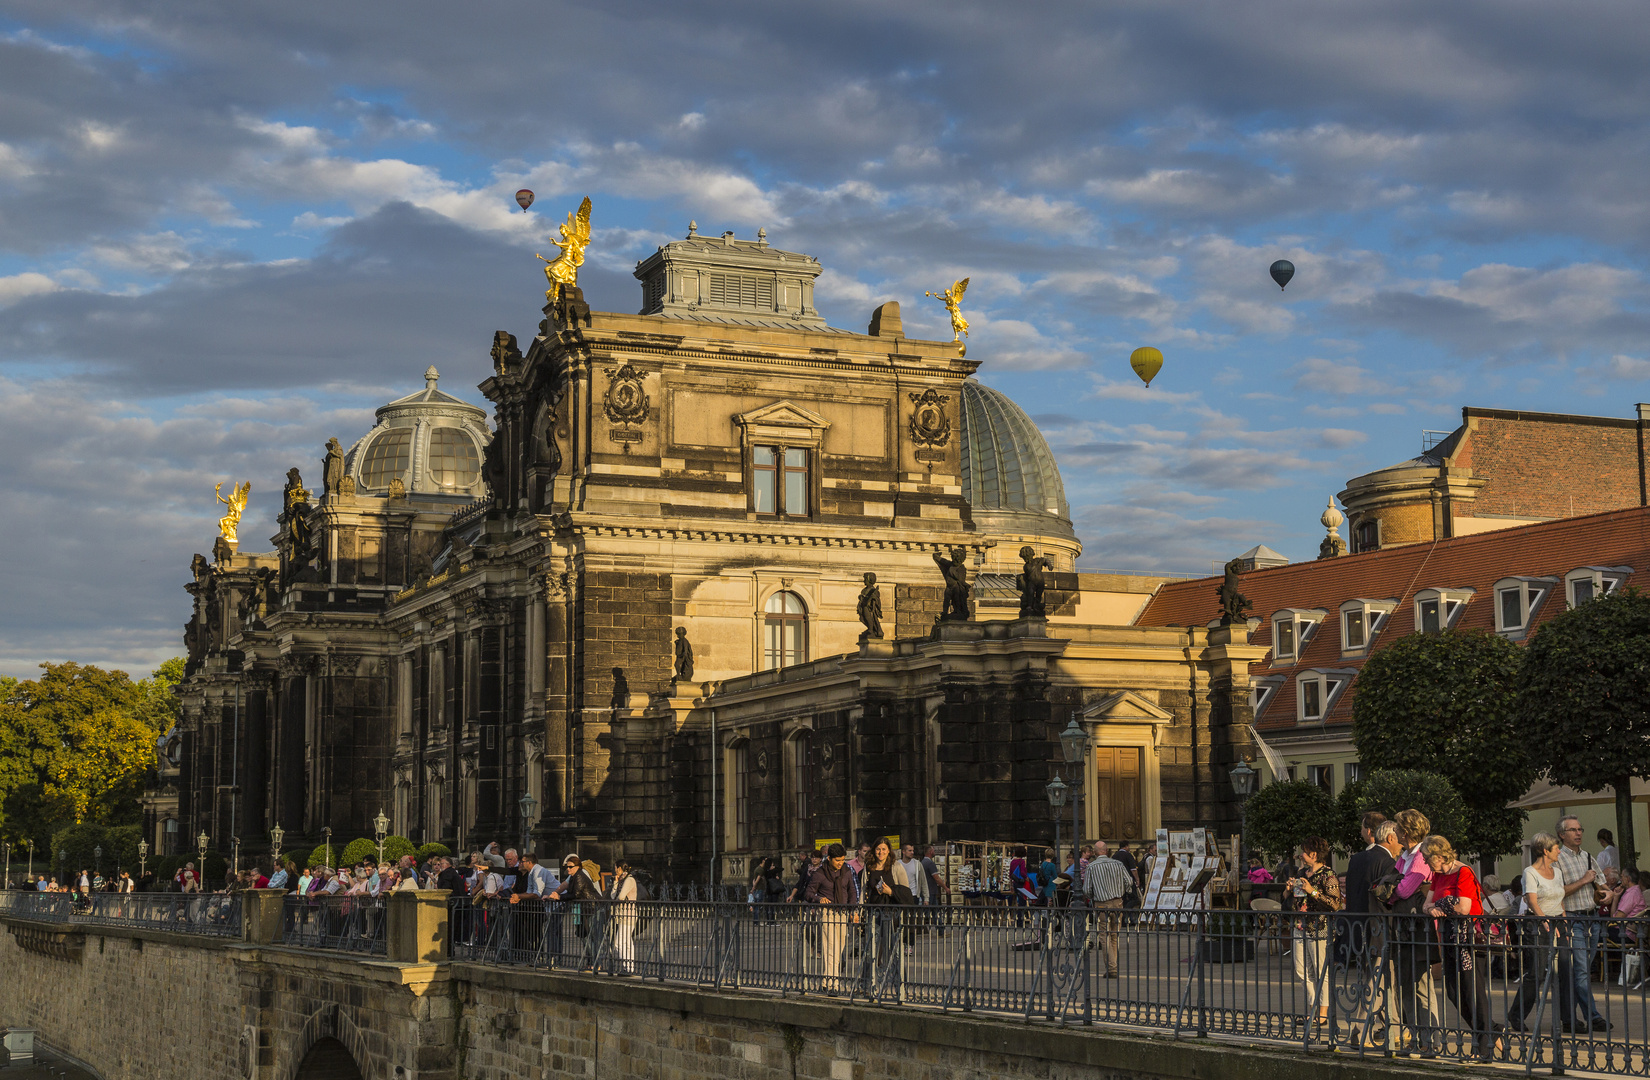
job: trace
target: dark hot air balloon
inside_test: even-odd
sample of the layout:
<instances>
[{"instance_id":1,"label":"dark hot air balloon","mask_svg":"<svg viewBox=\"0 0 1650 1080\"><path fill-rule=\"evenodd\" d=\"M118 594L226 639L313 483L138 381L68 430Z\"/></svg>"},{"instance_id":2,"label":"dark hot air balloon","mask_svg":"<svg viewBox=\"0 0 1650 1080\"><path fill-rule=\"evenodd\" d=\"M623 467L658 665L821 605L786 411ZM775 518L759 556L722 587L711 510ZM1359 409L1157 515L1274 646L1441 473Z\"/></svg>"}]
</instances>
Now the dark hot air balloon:
<instances>
[{"instance_id":1,"label":"dark hot air balloon","mask_svg":"<svg viewBox=\"0 0 1650 1080\"><path fill-rule=\"evenodd\" d=\"M1270 276L1280 287L1280 291L1285 288L1295 273L1294 264L1287 260L1281 259L1274 262L1270 268Z\"/></svg>"},{"instance_id":2,"label":"dark hot air balloon","mask_svg":"<svg viewBox=\"0 0 1650 1080\"><path fill-rule=\"evenodd\" d=\"M520 206L525 213L534 201L534 193L529 189L519 189L515 196L515 200Z\"/></svg>"}]
</instances>

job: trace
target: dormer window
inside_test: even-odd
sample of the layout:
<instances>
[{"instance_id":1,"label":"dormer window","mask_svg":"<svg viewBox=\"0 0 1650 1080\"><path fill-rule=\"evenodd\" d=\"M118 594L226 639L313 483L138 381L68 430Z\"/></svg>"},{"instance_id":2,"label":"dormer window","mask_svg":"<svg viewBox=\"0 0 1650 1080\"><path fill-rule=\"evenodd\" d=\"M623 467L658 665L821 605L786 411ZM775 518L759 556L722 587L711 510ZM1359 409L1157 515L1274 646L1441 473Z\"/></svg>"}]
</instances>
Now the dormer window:
<instances>
[{"instance_id":1,"label":"dormer window","mask_svg":"<svg viewBox=\"0 0 1650 1080\"><path fill-rule=\"evenodd\" d=\"M1633 568L1624 566L1612 567L1586 566L1572 571L1564 577L1568 608L1574 608L1586 602L1609 594L1624 584L1631 575Z\"/></svg>"},{"instance_id":2,"label":"dormer window","mask_svg":"<svg viewBox=\"0 0 1650 1080\"><path fill-rule=\"evenodd\" d=\"M1471 588L1448 589L1431 588L1418 591L1415 601L1415 626L1421 633L1438 634L1445 630L1454 628L1468 602L1476 592Z\"/></svg>"},{"instance_id":3,"label":"dormer window","mask_svg":"<svg viewBox=\"0 0 1650 1080\"><path fill-rule=\"evenodd\" d=\"M1550 577L1516 577L1503 579L1494 586L1496 631L1520 639L1527 631L1537 614L1541 604L1559 579Z\"/></svg>"},{"instance_id":4,"label":"dormer window","mask_svg":"<svg viewBox=\"0 0 1650 1080\"><path fill-rule=\"evenodd\" d=\"M1395 599L1354 599L1342 604L1340 610L1343 654L1364 653L1375 636L1384 626L1391 613L1398 606Z\"/></svg>"},{"instance_id":5,"label":"dormer window","mask_svg":"<svg viewBox=\"0 0 1650 1080\"><path fill-rule=\"evenodd\" d=\"M1322 609L1285 609L1274 614L1272 621L1274 642L1273 653L1273 663L1297 660L1315 634L1318 625L1327 613Z\"/></svg>"},{"instance_id":6,"label":"dormer window","mask_svg":"<svg viewBox=\"0 0 1650 1080\"><path fill-rule=\"evenodd\" d=\"M1350 684L1355 673L1351 670L1337 669L1314 669L1303 673L1297 677L1297 721L1301 723L1321 722L1332 711L1346 687Z\"/></svg>"},{"instance_id":7,"label":"dormer window","mask_svg":"<svg viewBox=\"0 0 1650 1080\"><path fill-rule=\"evenodd\" d=\"M1271 701L1275 698L1277 691L1284 681L1284 676L1268 676L1253 680L1251 687L1251 710L1253 718L1258 721Z\"/></svg>"}]
</instances>

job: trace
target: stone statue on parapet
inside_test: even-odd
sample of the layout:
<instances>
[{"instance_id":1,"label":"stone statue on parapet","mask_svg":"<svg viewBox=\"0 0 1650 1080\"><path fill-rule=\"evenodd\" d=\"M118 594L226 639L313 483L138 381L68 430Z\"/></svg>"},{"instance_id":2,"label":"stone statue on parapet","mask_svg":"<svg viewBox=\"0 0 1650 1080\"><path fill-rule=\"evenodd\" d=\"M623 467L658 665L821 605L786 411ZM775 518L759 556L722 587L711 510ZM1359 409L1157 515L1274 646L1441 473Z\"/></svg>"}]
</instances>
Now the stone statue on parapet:
<instances>
[{"instance_id":1,"label":"stone statue on parapet","mask_svg":"<svg viewBox=\"0 0 1650 1080\"><path fill-rule=\"evenodd\" d=\"M1223 582L1216 590L1222 609L1220 625L1227 626L1246 622L1251 602L1239 591L1239 579L1244 565L1242 559L1233 559L1225 565Z\"/></svg>"},{"instance_id":2,"label":"stone statue on parapet","mask_svg":"<svg viewBox=\"0 0 1650 1080\"><path fill-rule=\"evenodd\" d=\"M1023 546L1019 552L1023 565L1023 572L1015 577L1016 585L1020 594L1020 605L1019 614L1021 618L1046 616L1045 592L1046 584L1045 571L1053 568L1047 558L1037 555L1031 546Z\"/></svg>"},{"instance_id":3,"label":"stone statue on parapet","mask_svg":"<svg viewBox=\"0 0 1650 1080\"><path fill-rule=\"evenodd\" d=\"M250 480L238 485L232 484L232 493L228 499L221 495L221 482L215 488L216 501L226 506L226 513L219 519L220 537L230 544L236 544L238 540L238 525L246 507L250 489Z\"/></svg>"},{"instance_id":4,"label":"stone statue on parapet","mask_svg":"<svg viewBox=\"0 0 1650 1080\"><path fill-rule=\"evenodd\" d=\"M675 627L674 665L673 680L680 682L692 682L694 673L694 659L692 646L687 637L686 627Z\"/></svg>"},{"instance_id":5,"label":"stone statue on parapet","mask_svg":"<svg viewBox=\"0 0 1650 1080\"><path fill-rule=\"evenodd\" d=\"M969 606L970 592L967 574L965 549L958 547L952 549L952 556L949 560L936 551L933 557L945 580L942 611L937 621L969 621L971 616Z\"/></svg>"},{"instance_id":6,"label":"stone statue on parapet","mask_svg":"<svg viewBox=\"0 0 1650 1080\"><path fill-rule=\"evenodd\" d=\"M332 437L327 442L325 455L323 459L323 492L328 495L334 495L340 493L344 476L344 452L337 437Z\"/></svg>"},{"instance_id":7,"label":"stone statue on parapet","mask_svg":"<svg viewBox=\"0 0 1650 1080\"><path fill-rule=\"evenodd\" d=\"M613 688L610 700L610 708L615 714L628 708L630 691L623 667L613 667L611 671L613 678Z\"/></svg>"},{"instance_id":8,"label":"stone statue on parapet","mask_svg":"<svg viewBox=\"0 0 1650 1080\"><path fill-rule=\"evenodd\" d=\"M578 271L585 260L585 251L591 236L590 228L591 200L586 196L576 213L570 212L567 221L559 227L561 241L551 240L562 251L554 261L537 254L537 258L546 263L545 272L550 288L546 294L547 302L555 303L565 287L576 287Z\"/></svg>"},{"instance_id":9,"label":"stone statue on parapet","mask_svg":"<svg viewBox=\"0 0 1650 1080\"><path fill-rule=\"evenodd\" d=\"M966 355L966 344L961 341L968 335L969 324L960 311L960 302L969 285L970 279L966 277L955 282L952 287L938 293L930 291L924 294L929 297L941 299L945 306L949 315L954 335L954 342L959 343L959 355Z\"/></svg>"},{"instance_id":10,"label":"stone statue on parapet","mask_svg":"<svg viewBox=\"0 0 1650 1080\"><path fill-rule=\"evenodd\" d=\"M864 628L859 640L882 639L884 634L881 622L882 612L881 596L875 573L867 572L863 576L864 586L859 594L856 612Z\"/></svg>"}]
</instances>

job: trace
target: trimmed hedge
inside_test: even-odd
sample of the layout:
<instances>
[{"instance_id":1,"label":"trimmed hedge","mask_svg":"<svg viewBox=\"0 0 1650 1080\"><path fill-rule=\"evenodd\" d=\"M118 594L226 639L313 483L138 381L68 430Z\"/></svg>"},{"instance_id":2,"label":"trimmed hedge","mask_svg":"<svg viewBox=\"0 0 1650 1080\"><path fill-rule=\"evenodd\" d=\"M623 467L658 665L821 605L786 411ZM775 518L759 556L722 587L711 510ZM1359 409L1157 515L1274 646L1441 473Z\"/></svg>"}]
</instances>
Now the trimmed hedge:
<instances>
[{"instance_id":1,"label":"trimmed hedge","mask_svg":"<svg viewBox=\"0 0 1650 1080\"><path fill-rule=\"evenodd\" d=\"M431 842L419 846L414 854L416 858L421 865L430 858L437 856L448 856L452 854L451 849L445 845L437 842Z\"/></svg>"}]
</instances>

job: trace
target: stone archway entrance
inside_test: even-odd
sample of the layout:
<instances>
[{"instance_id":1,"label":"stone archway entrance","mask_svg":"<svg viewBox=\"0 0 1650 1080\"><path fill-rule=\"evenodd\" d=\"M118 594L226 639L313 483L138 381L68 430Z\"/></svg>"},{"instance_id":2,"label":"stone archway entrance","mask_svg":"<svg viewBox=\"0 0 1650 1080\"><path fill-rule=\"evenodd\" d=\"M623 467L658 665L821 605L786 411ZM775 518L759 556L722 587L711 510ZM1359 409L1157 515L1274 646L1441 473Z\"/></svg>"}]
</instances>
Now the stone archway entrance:
<instances>
[{"instance_id":1,"label":"stone archway entrance","mask_svg":"<svg viewBox=\"0 0 1650 1080\"><path fill-rule=\"evenodd\" d=\"M327 1037L319 1040L308 1050L294 1075L294 1080L364 1080L362 1072L344 1044L335 1038Z\"/></svg>"}]
</instances>

